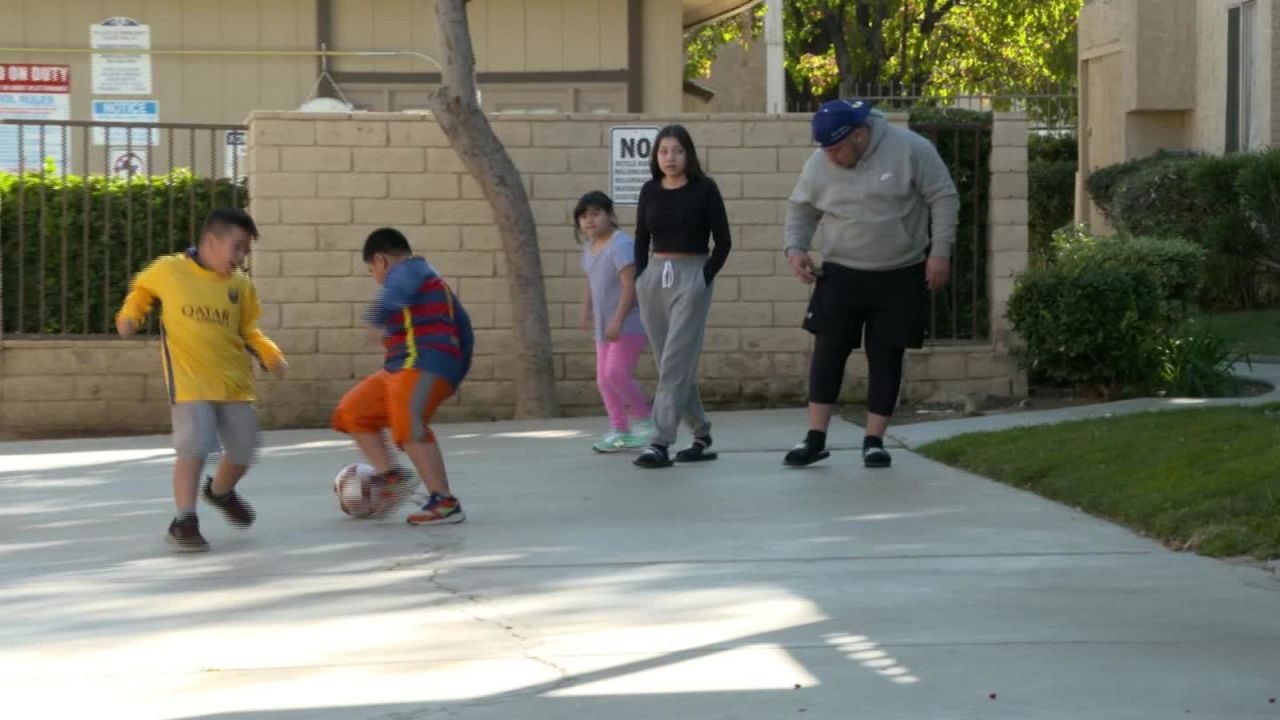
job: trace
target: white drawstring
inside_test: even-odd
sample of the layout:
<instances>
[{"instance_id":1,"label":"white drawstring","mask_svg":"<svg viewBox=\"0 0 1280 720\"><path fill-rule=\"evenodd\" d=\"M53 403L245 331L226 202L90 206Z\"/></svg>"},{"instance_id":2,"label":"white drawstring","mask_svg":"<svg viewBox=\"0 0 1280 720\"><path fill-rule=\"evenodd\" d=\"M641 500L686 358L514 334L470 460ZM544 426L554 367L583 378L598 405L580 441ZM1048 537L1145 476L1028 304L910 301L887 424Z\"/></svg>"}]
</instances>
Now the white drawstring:
<instances>
[{"instance_id":1,"label":"white drawstring","mask_svg":"<svg viewBox=\"0 0 1280 720\"><path fill-rule=\"evenodd\" d=\"M661 286L664 289L670 288L674 285L675 275L673 266L670 260L666 260L662 271Z\"/></svg>"}]
</instances>

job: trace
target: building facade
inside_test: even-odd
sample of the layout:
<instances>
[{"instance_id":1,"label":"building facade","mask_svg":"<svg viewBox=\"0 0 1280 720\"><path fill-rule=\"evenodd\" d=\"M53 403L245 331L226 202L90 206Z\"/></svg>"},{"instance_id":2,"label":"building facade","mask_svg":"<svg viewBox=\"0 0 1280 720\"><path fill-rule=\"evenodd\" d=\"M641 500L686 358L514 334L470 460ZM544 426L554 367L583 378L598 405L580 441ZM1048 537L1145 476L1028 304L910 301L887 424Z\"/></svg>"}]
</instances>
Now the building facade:
<instances>
[{"instance_id":1,"label":"building facade","mask_svg":"<svg viewBox=\"0 0 1280 720\"><path fill-rule=\"evenodd\" d=\"M69 66L70 120L93 120L93 100L154 100L160 122L203 123L241 123L254 110L295 110L316 92L321 66L316 56L256 55L264 51L367 50L416 52L439 58L441 51L431 2L424 0L46 0L5 3L0 30L0 63ZM616 112L677 113L683 109L683 29L733 12L750 3L735 0L473 0L467 4L485 110L519 113ZM328 82L319 83L318 94L345 96L357 109L392 112L425 108L427 93L440 79L435 67L419 57L331 57L327 66L337 90ZM136 23L152 50L237 51L244 55L154 55L150 59L148 92L120 92L95 77L90 54L40 50L89 50L100 37L92 27L111 21Z\"/></svg>"},{"instance_id":2,"label":"building facade","mask_svg":"<svg viewBox=\"0 0 1280 720\"><path fill-rule=\"evenodd\" d=\"M1217 153L1257 150L1273 146L1280 137L1280 74L1274 69L1280 57L1280 17L1274 0L1086 0L1079 23L1080 133L1080 181L1077 188L1077 220L1094 224L1102 222L1084 191L1084 180L1092 170L1167 149Z\"/></svg>"}]
</instances>

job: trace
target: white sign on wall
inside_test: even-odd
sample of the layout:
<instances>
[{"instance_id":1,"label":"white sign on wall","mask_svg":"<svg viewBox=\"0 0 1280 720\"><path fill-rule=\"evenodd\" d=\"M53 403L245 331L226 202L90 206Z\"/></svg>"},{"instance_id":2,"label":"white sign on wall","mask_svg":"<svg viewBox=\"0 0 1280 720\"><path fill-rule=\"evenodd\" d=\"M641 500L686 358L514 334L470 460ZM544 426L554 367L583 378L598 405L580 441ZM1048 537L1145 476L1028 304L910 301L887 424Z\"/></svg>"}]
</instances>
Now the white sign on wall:
<instances>
[{"instance_id":1,"label":"white sign on wall","mask_svg":"<svg viewBox=\"0 0 1280 720\"><path fill-rule=\"evenodd\" d=\"M655 149L655 139L659 131L659 127L617 126L609 129L610 147L610 194L615 204L624 205L635 205L638 201L640 190L645 182L653 178L650 169L650 156Z\"/></svg>"},{"instance_id":2,"label":"white sign on wall","mask_svg":"<svg viewBox=\"0 0 1280 720\"><path fill-rule=\"evenodd\" d=\"M92 93L99 95L148 95L152 93L151 57L147 54L124 54L113 53L92 55ZM150 27L128 17L112 17L99 24L90 26L90 48L97 49L127 50L131 49L146 50L151 48Z\"/></svg>"},{"instance_id":3,"label":"white sign on wall","mask_svg":"<svg viewBox=\"0 0 1280 720\"><path fill-rule=\"evenodd\" d=\"M246 174L247 146L247 136L244 130L230 130L225 132L224 141L224 177L240 180L244 178Z\"/></svg>"},{"instance_id":4,"label":"white sign on wall","mask_svg":"<svg viewBox=\"0 0 1280 720\"><path fill-rule=\"evenodd\" d=\"M152 100L121 100L117 101L95 100L92 104L92 120L99 122L111 122L128 123L132 125L154 124L159 122L158 101ZM94 127L92 134L94 144L121 147L156 145L160 144L160 134L157 130L134 127Z\"/></svg>"},{"instance_id":5,"label":"white sign on wall","mask_svg":"<svg viewBox=\"0 0 1280 720\"><path fill-rule=\"evenodd\" d=\"M0 64L0 118L37 121L64 121L70 119L70 69L67 65ZM18 126L0 126L0 171L17 172L20 168L29 171L39 171L47 158L53 161L55 172L60 172L66 165L68 147L64 147L62 127ZM66 141L69 146L71 139L69 135Z\"/></svg>"}]
</instances>

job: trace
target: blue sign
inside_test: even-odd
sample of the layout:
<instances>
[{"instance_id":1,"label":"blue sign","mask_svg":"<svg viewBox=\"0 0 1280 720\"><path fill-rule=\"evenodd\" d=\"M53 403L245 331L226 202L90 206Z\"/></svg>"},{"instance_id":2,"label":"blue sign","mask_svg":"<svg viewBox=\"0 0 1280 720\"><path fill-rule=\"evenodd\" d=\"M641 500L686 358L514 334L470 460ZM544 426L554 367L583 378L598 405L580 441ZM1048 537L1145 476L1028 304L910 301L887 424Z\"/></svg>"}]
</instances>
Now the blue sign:
<instances>
[{"instance_id":1,"label":"blue sign","mask_svg":"<svg viewBox=\"0 0 1280 720\"><path fill-rule=\"evenodd\" d=\"M97 145L107 145L120 147L146 145L158 145L160 140L158 131L137 126L159 123L159 108L157 100L94 100L92 104L92 119L96 122L126 123L132 127L93 127L93 142Z\"/></svg>"}]
</instances>

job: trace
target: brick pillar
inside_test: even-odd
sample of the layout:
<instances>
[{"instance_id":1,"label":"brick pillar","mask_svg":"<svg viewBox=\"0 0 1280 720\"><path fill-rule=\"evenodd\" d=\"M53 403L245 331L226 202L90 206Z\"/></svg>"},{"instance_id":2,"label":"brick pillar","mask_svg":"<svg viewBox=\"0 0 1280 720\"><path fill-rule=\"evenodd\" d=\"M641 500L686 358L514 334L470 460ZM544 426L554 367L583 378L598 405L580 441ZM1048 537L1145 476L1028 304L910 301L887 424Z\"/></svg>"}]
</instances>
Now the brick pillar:
<instances>
[{"instance_id":1,"label":"brick pillar","mask_svg":"<svg viewBox=\"0 0 1280 720\"><path fill-rule=\"evenodd\" d=\"M1025 113L996 113L994 117L990 163L991 177L989 200L989 281L991 333L996 356L1007 356L1015 341L1012 327L1005 315L1017 273L1023 272L1028 267L1028 125ZM1010 390L1016 397L1027 393L1026 374L1014 371Z\"/></svg>"}]
</instances>

